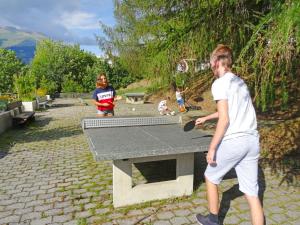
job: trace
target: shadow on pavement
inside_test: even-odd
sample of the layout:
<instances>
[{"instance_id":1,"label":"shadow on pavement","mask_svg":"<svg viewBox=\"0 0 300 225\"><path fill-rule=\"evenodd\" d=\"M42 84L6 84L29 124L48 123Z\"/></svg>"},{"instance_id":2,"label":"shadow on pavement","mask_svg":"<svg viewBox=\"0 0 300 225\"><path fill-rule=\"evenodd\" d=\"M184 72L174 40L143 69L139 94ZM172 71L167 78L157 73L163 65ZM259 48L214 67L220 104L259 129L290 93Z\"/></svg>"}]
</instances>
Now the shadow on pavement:
<instances>
[{"instance_id":1,"label":"shadow on pavement","mask_svg":"<svg viewBox=\"0 0 300 225\"><path fill-rule=\"evenodd\" d=\"M235 199L244 195L239 189L239 186L240 185L236 184L222 194L222 198L220 204L220 210L219 214L220 224L223 224L225 218L230 208L231 202ZM258 195L263 207L263 200L264 194L266 187L265 178L263 170L262 170L261 166L259 166L258 171L258 177L259 191ZM224 179L228 179L233 178L234 175L236 178L235 172L236 171L232 170L224 177ZM245 201L247 201L246 198ZM249 213L250 215L250 210Z\"/></svg>"}]
</instances>

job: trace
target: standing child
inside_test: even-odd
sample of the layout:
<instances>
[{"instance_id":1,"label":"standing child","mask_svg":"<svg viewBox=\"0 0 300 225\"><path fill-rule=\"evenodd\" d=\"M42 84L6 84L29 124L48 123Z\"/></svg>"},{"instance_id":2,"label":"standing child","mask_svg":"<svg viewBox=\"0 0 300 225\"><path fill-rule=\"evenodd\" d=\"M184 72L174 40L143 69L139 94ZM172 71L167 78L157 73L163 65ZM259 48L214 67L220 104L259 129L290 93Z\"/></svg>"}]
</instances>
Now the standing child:
<instances>
[{"instance_id":1,"label":"standing child","mask_svg":"<svg viewBox=\"0 0 300 225\"><path fill-rule=\"evenodd\" d=\"M93 101L94 103L97 107L97 116L100 117L109 116L113 116L114 114L114 99L116 94L115 89L111 86L109 86L107 79L106 74L102 73L104 74L100 74L97 78L96 84L96 88L93 94Z\"/></svg>"},{"instance_id":2,"label":"standing child","mask_svg":"<svg viewBox=\"0 0 300 225\"><path fill-rule=\"evenodd\" d=\"M182 98L182 94L188 89L187 87L184 91L180 91L182 90L178 87L176 89L175 96L176 94L176 99L179 107L179 111L181 112L185 112L186 110L183 97Z\"/></svg>"},{"instance_id":3,"label":"standing child","mask_svg":"<svg viewBox=\"0 0 300 225\"><path fill-rule=\"evenodd\" d=\"M256 115L248 89L243 80L231 72L232 60L232 51L228 46L222 45L218 45L216 49L212 52L210 60L211 69L217 78L212 85L212 95L217 104L217 112L204 117L198 118L195 123L197 125L201 124L208 120L217 118L218 120L215 133L210 144L206 158L208 164L204 175L206 181L209 216L204 216L198 213L195 218L199 224L206 225L219 225L218 217L219 209L218 189L217 185L221 182L224 176L230 169L235 168L238 179L240 191L244 193L250 208L251 219L253 225L264 225L264 218L262 206L258 196L258 169L259 147L259 135L257 129Z\"/></svg>"}]
</instances>

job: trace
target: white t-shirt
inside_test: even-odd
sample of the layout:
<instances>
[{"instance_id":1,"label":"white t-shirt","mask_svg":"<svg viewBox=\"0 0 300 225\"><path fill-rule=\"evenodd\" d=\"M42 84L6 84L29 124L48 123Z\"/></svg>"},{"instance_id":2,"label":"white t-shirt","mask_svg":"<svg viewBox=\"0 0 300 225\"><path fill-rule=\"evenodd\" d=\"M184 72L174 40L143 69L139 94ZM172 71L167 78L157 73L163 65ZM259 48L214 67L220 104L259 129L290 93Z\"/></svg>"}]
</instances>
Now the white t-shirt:
<instances>
[{"instance_id":1,"label":"white t-shirt","mask_svg":"<svg viewBox=\"0 0 300 225\"><path fill-rule=\"evenodd\" d=\"M223 139L224 140L249 134L258 136L256 115L249 92L247 86L242 79L230 72L227 72L221 77L214 81L212 88L212 93L214 100L228 100L229 125Z\"/></svg>"},{"instance_id":2,"label":"white t-shirt","mask_svg":"<svg viewBox=\"0 0 300 225\"><path fill-rule=\"evenodd\" d=\"M163 111L167 109L166 100L163 100L159 102L158 107L158 111Z\"/></svg>"},{"instance_id":3,"label":"white t-shirt","mask_svg":"<svg viewBox=\"0 0 300 225\"><path fill-rule=\"evenodd\" d=\"M180 91L176 91L175 93L176 97L176 100L181 100L182 98Z\"/></svg>"}]
</instances>

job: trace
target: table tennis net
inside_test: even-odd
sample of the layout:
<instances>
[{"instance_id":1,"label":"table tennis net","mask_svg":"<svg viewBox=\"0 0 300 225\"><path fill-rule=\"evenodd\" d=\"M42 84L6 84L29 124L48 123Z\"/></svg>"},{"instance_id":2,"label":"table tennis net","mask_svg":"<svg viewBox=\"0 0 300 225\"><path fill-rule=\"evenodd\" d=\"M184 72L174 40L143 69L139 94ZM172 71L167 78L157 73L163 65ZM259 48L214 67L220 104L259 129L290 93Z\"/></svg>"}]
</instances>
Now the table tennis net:
<instances>
[{"instance_id":1,"label":"table tennis net","mask_svg":"<svg viewBox=\"0 0 300 225\"><path fill-rule=\"evenodd\" d=\"M96 128L118 127L135 126L145 126L171 124L181 123L181 117L170 117L165 116L163 117L138 117L118 118L114 117L108 118L86 118L82 120L82 127L83 129Z\"/></svg>"}]
</instances>

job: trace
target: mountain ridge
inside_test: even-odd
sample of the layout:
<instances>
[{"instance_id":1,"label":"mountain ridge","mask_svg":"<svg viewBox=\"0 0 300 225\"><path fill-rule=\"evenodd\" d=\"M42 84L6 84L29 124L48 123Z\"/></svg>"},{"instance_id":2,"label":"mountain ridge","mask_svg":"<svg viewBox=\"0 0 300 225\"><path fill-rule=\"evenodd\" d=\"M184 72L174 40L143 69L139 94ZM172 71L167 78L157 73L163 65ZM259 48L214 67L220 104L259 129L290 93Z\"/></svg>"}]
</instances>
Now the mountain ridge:
<instances>
[{"instance_id":1,"label":"mountain ridge","mask_svg":"<svg viewBox=\"0 0 300 225\"><path fill-rule=\"evenodd\" d=\"M23 63L27 63L26 64L30 63L34 56L34 54L36 47L37 42L38 42L44 39L47 39L47 37L41 33L30 31L28 31L14 27L8 26L2 27L4 26L0 26L0 48L9 49L16 52L17 57L21 59Z\"/></svg>"}]
</instances>

